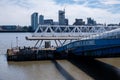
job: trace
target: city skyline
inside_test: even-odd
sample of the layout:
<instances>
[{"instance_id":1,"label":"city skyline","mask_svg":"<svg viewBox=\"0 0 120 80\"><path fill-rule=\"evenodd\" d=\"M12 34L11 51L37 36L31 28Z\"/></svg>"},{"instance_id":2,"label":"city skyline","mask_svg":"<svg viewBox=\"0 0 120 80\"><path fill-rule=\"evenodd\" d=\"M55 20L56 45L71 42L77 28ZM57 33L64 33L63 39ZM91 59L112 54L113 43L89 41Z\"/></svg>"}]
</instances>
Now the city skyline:
<instances>
[{"instance_id":1,"label":"city skyline","mask_svg":"<svg viewBox=\"0 0 120 80\"><path fill-rule=\"evenodd\" d=\"M66 15L65 13L65 15L68 20L69 18L69 23L72 24L73 24L76 18L82 19L86 22L88 17L94 18L98 23L108 23L106 24L114 23L118 24L120 21L120 2L119 0L85 0L43 0L24 0L26 1L22 0L1 0L0 5L1 5L0 8L1 11L0 16L0 25L14 24L17 25L30 25L31 20L30 17L32 13L37 12L45 16L45 19L51 19L51 18L56 21L58 21L58 10L63 10L65 8Z\"/></svg>"}]
</instances>

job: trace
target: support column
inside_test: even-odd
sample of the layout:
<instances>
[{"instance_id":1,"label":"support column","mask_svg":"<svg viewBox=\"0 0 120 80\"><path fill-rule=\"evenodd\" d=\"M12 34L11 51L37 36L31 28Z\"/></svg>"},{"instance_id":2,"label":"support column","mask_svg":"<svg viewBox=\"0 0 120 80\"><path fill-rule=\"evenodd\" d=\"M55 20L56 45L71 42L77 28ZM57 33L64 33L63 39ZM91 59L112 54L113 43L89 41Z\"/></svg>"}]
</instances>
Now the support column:
<instances>
[{"instance_id":1,"label":"support column","mask_svg":"<svg viewBox=\"0 0 120 80\"><path fill-rule=\"evenodd\" d=\"M67 40L66 39L63 43L63 46L65 44Z\"/></svg>"},{"instance_id":2,"label":"support column","mask_svg":"<svg viewBox=\"0 0 120 80\"><path fill-rule=\"evenodd\" d=\"M55 41L57 48L58 46L58 44L56 40Z\"/></svg>"},{"instance_id":3,"label":"support column","mask_svg":"<svg viewBox=\"0 0 120 80\"><path fill-rule=\"evenodd\" d=\"M36 47L40 40L38 40L34 46L35 47Z\"/></svg>"},{"instance_id":4,"label":"support column","mask_svg":"<svg viewBox=\"0 0 120 80\"><path fill-rule=\"evenodd\" d=\"M63 45L60 40L58 40L61 46Z\"/></svg>"},{"instance_id":5,"label":"support column","mask_svg":"<svg viewBox=\"0 0 120 80\"><path fill-rule=\"evenodd\" d=\"M40 48L42 44L43 40L41 40L39 47Z\"/></svg>"}]
</instances>

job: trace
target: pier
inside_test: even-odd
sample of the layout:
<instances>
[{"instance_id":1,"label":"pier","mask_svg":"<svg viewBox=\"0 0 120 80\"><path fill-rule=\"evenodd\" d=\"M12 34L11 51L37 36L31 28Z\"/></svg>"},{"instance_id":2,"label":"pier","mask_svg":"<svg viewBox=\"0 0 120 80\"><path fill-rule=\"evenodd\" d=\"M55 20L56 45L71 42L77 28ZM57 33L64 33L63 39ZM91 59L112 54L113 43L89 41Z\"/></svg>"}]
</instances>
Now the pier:
<instances>
[{"instance_id":1,"label":"pier","mask_svg":"<svg viewBox=\"0 0 120 80\"><path fill-rule=\"evenodd\" d=\"M116 26L112 27L114 26L105 27L107 26L71 26L45 25L39 25L35 32L34 32L32 36L25 36L26 40L32 41L36 41L35 45L32 47L27 47L21 48L17 46L17 48L9 49L7 51L7 59L10 60L22 61L31 60L38 60L57 59L63 59L70 58L74 56L81 57L94 57L92 58L99 57L119 57L120 55L120 28ZM52 45L51 44L52 42L56 43ZM42 47L43 46L45 47Z\"/></svg>"}]
</instances>

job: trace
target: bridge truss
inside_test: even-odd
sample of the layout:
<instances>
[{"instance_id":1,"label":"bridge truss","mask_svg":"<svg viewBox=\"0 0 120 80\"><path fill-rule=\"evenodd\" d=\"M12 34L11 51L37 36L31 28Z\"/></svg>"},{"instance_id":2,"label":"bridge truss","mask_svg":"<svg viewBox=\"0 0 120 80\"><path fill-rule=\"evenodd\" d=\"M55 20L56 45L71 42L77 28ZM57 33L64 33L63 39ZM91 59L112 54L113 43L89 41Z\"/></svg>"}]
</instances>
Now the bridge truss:
<instances>
[{"instance_id":1,"label":"bridge truss","mask_svg":"<svg viewBox=\"0 0 120 80\"><path fill-rule=\"evenodd\" d=\"M105 26L101 25L91 26L80 26L68 25L70 26L62 25L39 25L36 30L32 35L31 37L26 37L27 40L35 40L37 41L34 47L38 47L37 46L41 47L44 40L45 41L54 41L54 42L58 48L58 46L62 46L70 42L77 40L81 40L82 38L86 38L93 35L100 34L104 32L106 32L117 28L120 26Z\"/></svg>"}]
</instances>

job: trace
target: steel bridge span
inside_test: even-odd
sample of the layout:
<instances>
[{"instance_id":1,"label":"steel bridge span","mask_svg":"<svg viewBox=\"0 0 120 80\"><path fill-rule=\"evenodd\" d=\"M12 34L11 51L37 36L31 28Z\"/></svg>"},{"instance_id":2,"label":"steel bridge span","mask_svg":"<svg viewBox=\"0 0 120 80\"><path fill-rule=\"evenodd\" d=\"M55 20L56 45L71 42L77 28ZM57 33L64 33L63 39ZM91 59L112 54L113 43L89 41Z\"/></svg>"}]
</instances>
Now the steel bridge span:
<instances>
[{"instance_id":1,"label":"steel bridge span","mask_svg":"<svg viewBox=\"0 0 120 80\"><path fill-rule=\"evenodd\" d=\"M80 40L89 38L94 36L97 35L101 34L105 32L113 30L119 28L119 26L105 26L101 25L91 26L80 26L68 25L70 26L62 25L39 25L36 30L32 35L33 36L27 36L26 39L29 40L36 41L36 44L33 46L36 47L42 48L43 42L46 41L52 41L53 45L55 45L55 47L58 47L63 46L69 43Z\"/></svg>"},{"instance_id":2,"label":"steel bridge span","mask_svg":"<svg viewBox=\"0 0 120 80\"><path fill-rule=\"evenodd\" d=\"M42 44L42 42L47 40L51 41L51 40L55 41L56 47L56 52L59 53L64 53L64 55L67 54L72 54L82 56L93 56L97 57L104 56L120 56L120 27L118 26L103 26L99 25L95 26L69 26L51 25L39 25L38 27L31 37L26 37L27 40L35 40L37 41L35 45L35 47L39 46L40 49ZM58 43L59 41L59 45Z\"/></svg>"}]
</instances>

